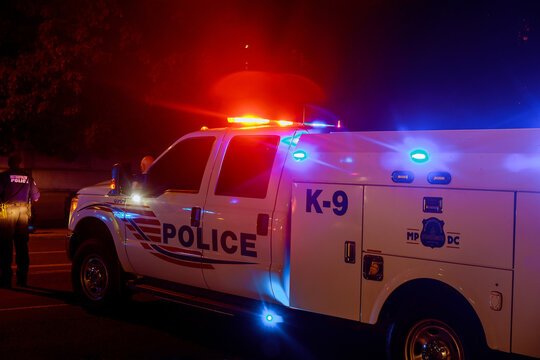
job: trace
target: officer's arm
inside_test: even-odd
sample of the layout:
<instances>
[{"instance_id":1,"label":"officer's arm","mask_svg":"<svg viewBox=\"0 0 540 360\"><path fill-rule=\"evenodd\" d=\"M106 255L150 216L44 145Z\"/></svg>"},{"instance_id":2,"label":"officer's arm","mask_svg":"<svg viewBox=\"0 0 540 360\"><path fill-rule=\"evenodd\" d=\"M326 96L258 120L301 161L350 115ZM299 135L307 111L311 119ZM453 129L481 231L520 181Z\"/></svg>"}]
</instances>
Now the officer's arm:
<instances>
[{"instance_id":1,"label":"officer's arm","mask_svg":"<svg viewBox=\"0 0 540 360\"><path fill-rule=\"evenodd\" d=\"M34 180L32 180L31 184L30 195L30 199L35 202L39 201L40 193Z\"/></svg>"}]
</instances>

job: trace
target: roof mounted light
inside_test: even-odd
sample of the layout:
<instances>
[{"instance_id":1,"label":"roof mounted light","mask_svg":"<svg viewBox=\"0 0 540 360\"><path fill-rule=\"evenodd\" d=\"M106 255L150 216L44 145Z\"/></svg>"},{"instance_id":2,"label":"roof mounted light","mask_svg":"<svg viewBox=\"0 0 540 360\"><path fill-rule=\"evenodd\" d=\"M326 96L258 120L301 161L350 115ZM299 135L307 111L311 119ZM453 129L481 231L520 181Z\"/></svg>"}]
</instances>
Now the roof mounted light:
<instances>
[{"instance_id":1,"label":"roof mounted light","mask_svg":"<svg viewBox=\"0 0 540 360\"><path fill-rule=\"evenodd\" d=\"M313 127L320 128L336 127L336 125L328 124L321 122L316 121L316 122L309 123L305 123L304 125Z\"/></svg>"},{"instance_id":2,"label":"roof mounted light","mask_svg":"<svg viewBox=\"0 0 540 360\"><path fill-rule=\"evenodd\" d=\"M306 126L314 128L340 128L342 122L338 121L337 125L327 124L323 122L316 121L309 123L302 123L286 120L273 120L256 117L257 116L248 115L247 116L237 117L228 117L227 120L229 124L233 125L233 124L246 126L269 125L279 126L283 127L294 126Z\"/></svg>"},{"instance_id":3,"label":"roof mounted light","mask_svg":"<svg viewBox=\"0 0 540 360\"><path fill-rule=\"evenodd\" d=\"M282 120L278 120L277 122L279 126L290 126L294 125L294 122L290 121Z\"/></svg>"},{"instance_id":4,"label":"roof mounted light","mask_svg":"<svg viewBox=\"0 0 540 360\"><path fill-rule=\"evenodd\" d=\"M276 125L284 127L296 125L293 121L283 120L273 120L260 118L252 116L245 116L243 117L228 117L227 119L229 124L235 124L252 126L255 125Z\"/></svg>"},{"instance_id":5,"label":"roof mounted light","mask_svg":"<svg viewBox=\"0 0 540 360\"><path fill-rule=\"evenodd\" d=\"M424 163L428 161L429 159L427 151L420 149L418 149L411 152L410 155L412 161L418 163Z\"/></svg>"},{"instance_id":6,"label":"roof mounted light","mask_svg":"<svg viewBox=\"0 0 540 360\"><path fill-rule=\"evenodd\" d=\"M227 119L230 124L254 125L260 125L269 124L270 120L269 119L265 119L253 117L228 117Z\"/></svg>"}]
</instances>

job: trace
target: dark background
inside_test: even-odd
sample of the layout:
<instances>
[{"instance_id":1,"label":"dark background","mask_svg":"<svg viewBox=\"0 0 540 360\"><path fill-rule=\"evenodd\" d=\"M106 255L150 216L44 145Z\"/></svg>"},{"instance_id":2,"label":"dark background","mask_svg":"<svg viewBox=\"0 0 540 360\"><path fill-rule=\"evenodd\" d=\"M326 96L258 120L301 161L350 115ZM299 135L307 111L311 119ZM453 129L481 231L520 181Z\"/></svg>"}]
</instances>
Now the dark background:
<instances>
[{"instance_id":1,"label":"dark background","mask_svg":"<svg viewBox=\"0 0 540 360\"><path fill-rule=\"evenodd\" d=\"M126 153L136 158L148 153L157 155L179 136L205 125L212 127L223 126L231 110L223 97L216 96L212 89L219 80L228 74L244 70L297 74L312 80L322 88L327 98L314 104L326 110L313 112L309 116L341 120L349 130L455 129L539 127L540 123L538 102L540 98L540 3L536 1L310 1L306 0L272 1L65 0L49 1L27 0L4 0L0 6L0 150L5 153L15 149L26 148L72 161L82 154L110 157ZM268 108L279 108L275 98L269 96Z\"/></svg>"}]
</instances>

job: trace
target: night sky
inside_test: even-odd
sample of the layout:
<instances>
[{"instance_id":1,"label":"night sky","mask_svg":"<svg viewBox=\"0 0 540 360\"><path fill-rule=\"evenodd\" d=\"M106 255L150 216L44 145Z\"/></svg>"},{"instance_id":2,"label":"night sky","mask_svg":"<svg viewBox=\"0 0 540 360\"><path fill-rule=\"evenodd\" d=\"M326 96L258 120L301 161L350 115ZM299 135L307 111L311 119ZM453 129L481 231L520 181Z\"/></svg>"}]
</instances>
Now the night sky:
<instances>
[{"instance_id":1,"label":"night sky","mask_svg":"<svg viewBox=\"0 0 540 360\"><path fill-rule=\"evenodd\" d=\"M248 61L247 69L301 74L321 85L327 96L327 101L318 104L342 119L350 129L363 130L493 128L540 127L540 110L538 102L540 91L540 3L536 1L336 1L328 2L298 1L226 1L221 2L203 2L196 6L183 6L176 3L158 2L160 10L147 18L148 39L162 38L153 44L158 52L173 46L176 38L182 38L188 33L189 48L196 53L201 62L190 64L189 72L195 79L197 90L189 101L202 105L208 102L208 90L213 82L222 75L243 69L244 62Z\"/></svg>"},{"instance_id":2,"label":"night sky","mask_svg":"<svg viewBox=\"0 0 540 360\"><path fill-rule=\"evenodd\" d=\"M349 130L450 129L540 127L540 1L432 1L310 1L306 0L276 1L231 0L227 1L119 0L100 0L95 3L116 4L123 15L117 19L128 25L132 39L128 46L111 46L110 60L85 72L79 114L109 124L119 123L107 135L115 135L123 129L141 129L132 142L138 144L149 140L168 143L178 136L204 125L221 126L224 116L230 115L230 98L216 97L214 89L217 82L228 74L246 70L299 75L318 83L327 98L314 104L325 110L311 112L308 116L342 120ZM2 39L3 56L7 39L14 36L17 22L12 12L3 11L8 30ZM268 108L280 109L284 104L277 104L293 90L286 86L280 96L269 97ZM58 0L45 2L52 9L71 4L89 4L84 0L65 1ZM23 42L11 47L8 56L28 48ZM156 136L148 140L148 122ZM73 17L76 10L56 16ZM33 16L30 23L40 18Z\"/></svg>"}]
</instances>

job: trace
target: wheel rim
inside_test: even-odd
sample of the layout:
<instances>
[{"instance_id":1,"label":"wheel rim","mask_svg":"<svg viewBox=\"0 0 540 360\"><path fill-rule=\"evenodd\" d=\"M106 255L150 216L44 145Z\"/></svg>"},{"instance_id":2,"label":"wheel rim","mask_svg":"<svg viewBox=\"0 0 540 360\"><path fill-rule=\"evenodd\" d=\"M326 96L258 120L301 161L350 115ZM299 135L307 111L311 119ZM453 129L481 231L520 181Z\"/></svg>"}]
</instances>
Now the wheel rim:
<instances>
[{"instance_id":1,"label":"wheel rim","mask_svg":"<svg viewBox=\"0 0 540 360\"><path fill-rule=\"evenodd\" d=\"M462 344L458 336L449 325L441 321L434 319L428 319L420 322L411 328L407 336L405 347L405 358L409 360L464 360L464 353Z\"/></svg>"},{"instance_id":2,"label":"wheel rim","mask_svg":"<svg viewBox=\"0 0 540 360\"><path fill-rule=\"evenodd\" d=\"M86 257L81 268L81 283L83 291L88 298L95 301L101 300L105 295L108 285L109 278L106 265L102 258L97 255L93 254Z\"/></svg>"}]
</instances>

